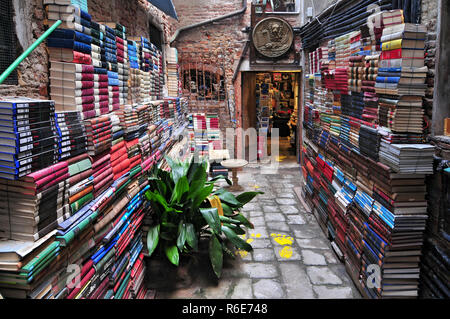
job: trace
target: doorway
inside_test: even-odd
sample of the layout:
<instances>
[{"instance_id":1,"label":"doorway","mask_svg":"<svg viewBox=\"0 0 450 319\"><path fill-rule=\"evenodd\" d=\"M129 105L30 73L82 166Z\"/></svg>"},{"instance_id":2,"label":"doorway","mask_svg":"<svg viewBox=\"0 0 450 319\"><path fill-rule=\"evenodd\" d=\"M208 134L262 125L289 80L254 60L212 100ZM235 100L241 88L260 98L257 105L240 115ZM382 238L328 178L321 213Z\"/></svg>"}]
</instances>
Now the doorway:
<instances>
[{"instance_id":1,"label":"doorway","mask_svg":"<svg viewBox=\"0 0 450 319\"><path fill-rule=\"evenodd\" d=\"M247 130L254 127L260 136L267 136L267 145L270 145L272 129L278 129L280 142L279 153L281 160L290 159L298 162L298 156L300 149L301 126L299 120L299 116L301 108L300 104L301 84L301 71L262 71L258 72L242 72L242 129ZM270 146L266 154L270 156ZM246 150L249 146L246 144ZM259 148L257 153L260 154Z\"/></svg>"}]
</instances>

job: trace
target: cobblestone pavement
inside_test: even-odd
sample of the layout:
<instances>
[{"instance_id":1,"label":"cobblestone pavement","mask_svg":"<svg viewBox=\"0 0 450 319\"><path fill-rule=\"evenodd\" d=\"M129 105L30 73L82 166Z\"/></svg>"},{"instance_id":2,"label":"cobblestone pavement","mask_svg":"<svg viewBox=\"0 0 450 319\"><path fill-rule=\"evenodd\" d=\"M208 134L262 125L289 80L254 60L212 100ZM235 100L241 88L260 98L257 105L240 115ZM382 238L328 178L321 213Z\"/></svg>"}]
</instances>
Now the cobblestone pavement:
<instances>
[{"instance_id":1,"label":"cobblestone pavement","mask_svg":"<svg viewBox=\"0 0 450 319\"><path fill-rule=\"evenodd\" d=\"M234 299L279 299L283 298L300 299L309 299L362 298L347 273L344 266L336 257L329 242L312 214L304 210L294 191L294 187L299 187L301 178L299 166L293 161L280 162L280 169L274 174L262 174L270 172L266 167L249 166L239 173L239 182L247 191L256 190L266 192L244 207L244 214L255 224L255 229L249 231L246 237L254 248L253 252L247 254L243 252L232 265L224 268L222 278L215 283L196 281L193 287L158 294L157 298Z\"/></svg>"}]
</instances>

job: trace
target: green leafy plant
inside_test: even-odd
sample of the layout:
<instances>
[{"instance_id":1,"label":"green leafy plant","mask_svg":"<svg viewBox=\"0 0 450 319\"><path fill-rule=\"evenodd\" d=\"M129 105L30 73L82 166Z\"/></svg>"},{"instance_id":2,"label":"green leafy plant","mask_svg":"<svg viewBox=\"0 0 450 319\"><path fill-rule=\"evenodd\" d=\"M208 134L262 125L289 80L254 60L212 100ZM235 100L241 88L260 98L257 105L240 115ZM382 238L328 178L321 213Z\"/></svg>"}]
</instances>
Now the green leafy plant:
<instances>
[{"instance_id":1,"label":"green leafy plant","mask_svg":"<svg viewBox=\"0 0 450 319\"><path fill-rule=\"evenodd\" d=\"M189 162L178 162L165 157L172 171L168 172L155 167L149 179L150 190L146 192L146 197L150 202L153 210L155 223L150 229L147 236L147 243L149 255L154 254L157 249L164 253L172 264L178 266L182 254L188 255L197 252L200 239L209 236L209 254L213 270L217 277L221 277L224 253L234 258L234 254L227 246L228 241L237 249L252 251L252 246L238 236L245 234L244 228L254 229L254 225L241 214L240 210L262 192L247 192L236 196L224 189L214 190L216 183L223 178L231 185L230 181L223 177L218 177L208 181L207 166L206 162L198 163L193 160ZM217 196L220 200L223 211L223 216L219 215L218 207L211 207L210 196Z\"/></svg>"}]
</instances>

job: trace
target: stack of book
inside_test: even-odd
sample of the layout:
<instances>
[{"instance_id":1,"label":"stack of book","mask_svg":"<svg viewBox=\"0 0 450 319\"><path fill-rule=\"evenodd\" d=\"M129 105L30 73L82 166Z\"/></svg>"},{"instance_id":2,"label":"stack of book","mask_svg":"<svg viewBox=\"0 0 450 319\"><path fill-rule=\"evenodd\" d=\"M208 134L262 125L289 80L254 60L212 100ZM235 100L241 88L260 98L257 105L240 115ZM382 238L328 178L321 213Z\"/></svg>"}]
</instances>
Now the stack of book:
<instances>
[{"instance_id":1,"label":"stack of book","mask_svg":"<svg viewBox=\"0 0 450 319\"><path fill-rule=\"evenodd\" d=\"M91 20L91 32L93 44L94 45L100 48L100 52L94 69L94 82L95 111L96 116L107 114L110 110L109 105L109 91L108 87L109 83L107 68L107 55L105 47L105 39L106 37L100 24L99 24Z\"/></svg>"},{"instance_id":2,"label":"stack of book","mask_svg":"<svg viewBox=\"0 0 450 319\"><path fill-rule=\"evenodd\" d=\"M380 66L375 86L377 94L381 94L379 107L380 124L389 128L395 132L401 132L422 133L423 129L423 120L422 99L425 94L426 86L425 82L427 69L424 65L424 48L426 29L424 26L411 24L400 24L395 26L384 29L382 40L384 41L382 47L383 51L380 58Z\"/></svg>"},{"instance_id":3,"label":"stack of book","mask_svg":"<svg viewBox=\"0 0 450 319\"><path fill-rule=\"evenodd\" d=\"M70 178L69 179L69 203L71 210L72 215L76 213L91 201L94 199L93 193L94 189L92 173L92 160L87 154L83 154L68 160Z\"/></svg>"},{"instance_id":4,"label":"stack of book","mask_svg":"<svg viewBox=\"0 0 450 319\"><path fill-rule=\"evenodd\" d=\"M117 144L113 145L110 152L111 157L110 159L113 172L113 177L115 181L123 175L129 171L129 163L127 150L126 146L126 142L123 140Z\"/></svg>"},{"instance_id":5,"label":"stack of book","mask_svg":"<svg viewBox=\"0 0 450 319\"><path fill-rule=\"evenodd\" d=\"M167 59L168 68L167 73L168 71L168 95L172 97L175 97L179 95L179 87L178 66L178 54L176 49L175 48L171 48L168 53L168 61Z\"/></svg>"},{"instance_id":6,"label":"stack of book","mask_svg":"<svg viewBox=\"0 0 450 319\"><path fill-rule=\"evenodd\" d=\"M379 154L381 162L389 166L396 172L402 174L433 174L433 158L435 150L435 147L429 144L388 144L382 140Z\"/></svg>"},{"instance_id":7,"label":"stack of book","mask_svg":"<svg viewBox=\"0 0 450 319\"><path fill-rule=\"evenodd\" d=\"M158 49L156 49L157 55L157 65L158 67L156 71L157 71L157 75L156 92L157 94L155 99L159 100L163 98L163 85L165 80L164 79L163 57L163 56L162 52Z\"/></svg>"},{"instance_id":8,"label":"stack of book","mask_svg":"<svg viewBox=\"0 0 450 319\"><path fill-rule=\"evenodd\" d=\"M127 104L128 98L128 81L129 73L128 50L128 46L126 34L126 28L119 24L115 25L117 48L117 53L118 67L119 79L120 105L124 105Z\"/></svg>"},{"instance_id":9,"label":"stack of book","mask_svg":"<svg viewBox=\"0 0 450 319\"><path fill-rule=\"evenodd\" d=\"M348 75L347 68L337 68L335 72L335 79L334 81L336 90L340 92L340 94L348 95Z\"/></svg>"},{"instance_id":10,"label":"stack of book","mask_svg":"<svg viewBox=\"0 0 450 319\"><path fill-rule=\"evenodd\" d=\"M364 61L364 56L360 55L354 55L349 58L348 73L348 86L350 91L355 92L361 92L362 82L364 71L365 64Z\"/></svg>"},{"instance_id":11,"label":"stack of book","mask_svg":"<svg viewBox=\"0 0 450 319\"><path fill-rule=\"evenodd\" d=\"M367 215L355 204L349 206L347 215L348 225L348 230L345 237L346 243L346 251L345 262L346 268L349 273L353 279L356 283L360 283L362 264L362 258L363 248L362 244L363 242L364 224L368 219Z\"/></svg>"},{"instance_id":12,"label":"stack of book","mask_svg":"<svg viewBox=\"0 0 450 319\"><path fill-rule=\"evenodd\" d=\"M375 91L376 78L378 73L378 67L379 55L371 55L365 57L365 66L362 85L362 90L364 93L364 108L362 116L363 120L368 122L373 123L378 120L378 97Z\"/></svg>"},{"instance_id":13,"label":"stack of book","mask_svg":"<svg viewBox=\"0 0 450 319\"><path fill-rule=\"evenodd\" d=\"M51 62L50 75L50 92L51 98L55 101L56 111L60 112L73 111L82 112L84 118L92 117L95 113L94 96L94 67L91 65L87 65L72 63L65 63L52 60ZM66 31L75 32L77 31L66 30ZM55 36L60 35L57 32Z\"/></svg>"},{"instance_id":14,"label":"stack of book","mask_svg":"<svg viewBox=\"0 0 450 319\"><path fill-rule=\"evenodd\" d=\"M126 105L124 110L125 128L125 139L126 141L130 141L138 138L139 136L139 130L140 130L138 114L135 108L130 105Z\"/></svg>"},{"instance_id":15,"label":"stack of book","mask_svg":"<svg viewBox=\"0 0 450 319\"><path fill-rule=\"evenodd\" d=\"M129 68L128 87L128 104L135 104L140 102L140 75L139 66L138 47L136 41L129 40L127 41L128 51Z\"/></svg>"},{"instance_id":16,"label":"stack of book","mask_svg":"<svg viewBox=\"0 0 450 319\"><path fill-rule=\"evenodd\" d=\"M65 160L70 158L87 152L88 141L83 121L81 112L63 112L55 114L56 118L55 124L56 126L58 136L59 156L59 160Z\"/></svg>"},{"instance_id":17,"label":"stack of book","mask_svg":"<svg viewBox=\"0 0 450 319\"><path fill-rule=\"evenodd\" d=\"M124 140L124 125L123 116L122 118L123 111L115 111L111 113L110 113L109 117L110 117L112 128L112 146L113 146L119 143Z\"/></svg>"},{"instance_id":18,"label":"stack of book","mask_svg":"<svg viewBox=\"0 0 450 319\"><path fill-rule=\"evenodd\" d=\"M378 132L378 130L371 127L365 125L361 125L359 135L359 149L361 154L365 156L369 157L375 161L378 161L378 157L381 139L381 135Z\"/></svg>"},{"instance_id":19,"label":"stack of book","mask_svg":"<svg viewBox=\"0 0 450 319\"><path fill-rule=\"evenodd\" d=\"M65 21L47 39L47 47L49 52L51 64L50 73L50 92L51 98L56 102L56 111L77 111L84 112L87 117L92 116L94 101L93 96L92 57L91 59L92 47L92 37L90 36L91 24L91 16L85 11L81 10L77 7L68 5L61 5L51 4L46 7L48 24L52 25L55 21L60 20ZM76 63L76 65L67 64L58 62ZM90 66L81 65L86 64Z\"/></svg>"},{"instance_id":20,"label":"stack of book","mask_svg":"<svg viewBox=\"0 0 450 319\"><path fill-rule=\"evenodd\" d=\"M85 121L85 126L88 137L88 151L89 155L94 156L99 154L107 150L111 147L112 137L112 130L111 121L109 116L102 116L89 120Z\"/></svg>"},{"instance_id":21,"label":"stack of book","mask_svg":"<svg viewBox=\"0 0 450 319\"><path fill-rule=\"evenodd\" d=\"M0 190L2 201L0 217L0 237L15 240L32 241L36 241L42 238L55 229L58 223L64 221L70 214L67 204L68 198L68 185L67 180L69 177L68 166L68 162L60 162L42 170L30 174L20 180L12 181L4 179L0 179Z\"/></svg>"},{"instance_id":22,"label":"stack of book","mask_svg":"<svg viewBox=\"0 0 450 319\"><path fill-rule=\"evenodd\" d=\"M3 98L0 103L0 178L14 180L22 177L53 164L58 160L58 141L55 123L55 107L53 101L36 100L24 98Z\"/></svg>"},{"instance_id":23,"label":"stack of book","mask_svg":"<svg viewBox=\"0 0 450 319\"><path fill-rule=\"evenodd\" d=\"M138 47L138 56L140 64L140 77L139 81L140 85L140 102L143 103L151 101L150 95L151 91L151 73L153 70L153 64L151 69L151 59L152 57L150 51L150 45L151 45L150 41L143 37L136 39Z\"/></svg>"},{"instance_id":24,"label":"stack of book","mask_svg":"<svg viewBox=\"0 0 450 319\"><path fill-rule=\"evenodd\" d=\"M97 198L110 187L114 180L113 169L111 163L111 156L108 151L93 157L92 171L93 171L94 196Z\"/></svg>"},{"instance_id":25,"label":"stack of book","mask_svg":"<svg viewBox=\"0 0 450 319\"><path fill-rule=\"evenodd\" d=\"M25 299L29 298L36 299L40 299L49 298L52 294L51 287L52 289L51 281L54 276L54 266L57 258L60 254L60 247L59 242L55 241L55 235L56 231L53 231L37 241L0 241L0 285L2 294L5 298L20 299Z\"/></svg>"},{"instance_id":26,"label":"stack of book","mask_svg":"<svg viewBox=\"0 0 450 319\"><path fill-rule=\"evenodd\" d=\"M100 26L101 30L105 35L104 45L105 47L105 54L107 70L108 79L109 99L109 111L119 110L120 106L119 78L118 71L118 66L117 49L116 34L115 30L106 23Z\"/></svg>"},{"instance_id":27,"label":"stack of book","mask_svg":"<svg viewBox=\"0 0 450 319\"><path fill-rule=\"evenodd\" d=\"M362 263L363 285L368 296L373 298L394 297L417 297L419 278L419 264L423 242L423 236L427 215L426 189L424 181L425 175L420 173L414 174L397 174L383 164L371 161L370 168L371 168L370 179L374 180L373 208L368 220L364 225L363 254ZM371 288L366 285L369 271L367 267L372 264L379 265L381 269L381 282L379 287Z\"/></svg>"}]
</instances>

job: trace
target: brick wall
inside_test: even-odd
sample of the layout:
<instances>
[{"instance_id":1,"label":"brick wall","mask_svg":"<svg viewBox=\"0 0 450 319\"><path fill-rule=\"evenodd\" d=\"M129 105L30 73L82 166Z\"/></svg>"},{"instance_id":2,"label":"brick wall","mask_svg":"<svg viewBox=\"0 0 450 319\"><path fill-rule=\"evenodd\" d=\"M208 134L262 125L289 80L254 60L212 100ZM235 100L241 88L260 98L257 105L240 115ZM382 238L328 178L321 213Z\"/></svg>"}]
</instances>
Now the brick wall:
<instances>
[{"instance_id":1,"label":"brick wall","mask_svg":"<svg viewBox=\"0 0 450 319\"><path fill-rule=\"evenodd\" d=\"M44 44L41 44L34 52L30 54L28 58L23 61L17 69L18 73L18 86L4 85L0 85L0 96L16 95L23 96L31 96L35 97L42 96L47 96L48 73L48 58ZM13 4L15 8L15 13L14 22L16 26L17 44L17 57L46 31L43 24L45 13L42 4L42 0L34 0L26 1L14 0Z\"/></svg>"},{"instance_id":2,"label":"brick wall","mask_svg":"<svg viewBox=\"0 0 450 319\"><path fill-rule=\"evenodd\" d=\"M244 14L216 22L205 26L199 27L180 33L177 39L172 45L177 48L179 52L214 53L212 56L205 57L203 61L207 63L215 64L220 63L224 65L226 91L228 98L228 102L207 101L206 104L202 101L191 101L192 110L201 110L213 113L219 113L221 120L221 127L223 131L228 127L233 127L230 117L228 107L230 108L232 114L234 114L235 104L235 90L232 80L233 74L248 35L240 31L245 27L250 25L250 6L251 2L248 2L247 10ZM242 6L242 0L233 0L227 1L211 0L207 1L201 0L183 1L185 0L175 0L174 2L180 21L173 25L178 28L201 22L239 10ZM220 55L224 55L224 60L220 59L220 62L215 58Z\"/></svg>"}]
</instances>

